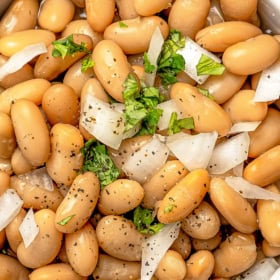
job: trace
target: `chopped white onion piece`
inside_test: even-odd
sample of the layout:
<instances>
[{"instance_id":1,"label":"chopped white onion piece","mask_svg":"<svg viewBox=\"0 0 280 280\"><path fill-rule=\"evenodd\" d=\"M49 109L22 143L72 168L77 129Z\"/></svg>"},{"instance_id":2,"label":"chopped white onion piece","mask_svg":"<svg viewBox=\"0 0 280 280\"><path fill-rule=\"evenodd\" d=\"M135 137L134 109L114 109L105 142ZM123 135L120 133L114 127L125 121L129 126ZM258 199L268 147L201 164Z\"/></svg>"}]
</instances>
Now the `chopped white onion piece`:
<instances>
[{"instance_id":1,"label":"chopped white onion piece","mask_svg":"<svg viewBox=\"0 0 280 280\"><path fill-rule=\"evenodd\" d=\"M104 144L114 149L118 149L121 143L123 138L124 126L124 120L121 113L111 108L109 104L103 101L88 94L85 99L84 105L81 111L81 123L84 128L98 140Z\"/></svg>"},{"instance_id":2,"label":"chopped white onion piece","mask_svg":"<svg viewBox=\"0 0 280 280\"><path fill-rule=\"evenodd\" d=\"M265 102L269 101L276 100L280 97L280 60L278 60L278 61L268 68L264 70L263 71L259 80L253 100L255 102Z\"/></svg>"},{"instance_id":3,"label":"chopped white onion piece","mask_svg":"<svg viewBox=\"0 0 280 280\"><path fill-rule=\"evenodd\" d=\"M170 224L164 226L161 231L151 236L145 240L142 244L142 253L141 274L141 280L150 280L155 272L159 263L167 251L178 236L181 224L179 222Z\"/></svg>"},{"instance_id":4,"label":"chopped white onion piece","mask_svg":"<svg viewBox=\"0 0 280 280\"><path fill-rule=\"evenodd\" d=\"M253 199L273 200L278 201L280 202L280 194L274 193L256 185L252 184L243 178L239 177L230 176L225 178L225 182L232 188L237 192L241 194L244 198Z\"/></svg>"},{"instance_id":5,"label":"chopped white onion piece","mask_svg":"<svg viewBox=\"0 0 280 280\"><path fill-rule=\"evenodd\" d=\"M218 137L218 133L214 131L209 133L200 133L195 135L191 135L186 133L180 133L167 137L167 146L171 151L184 165L189 171L200 168L206 168L212 155L213 150Z\"/></svg>"},{"instance_id":6,"label":"chopped white onion piece","mask_svg":"<svg viewBox=\"0 0 280 280\"><path fill-rule=\"evenodd\" d=\"M138 123L136 126L123 133L123 139L131 138L132 137L139 132L139 131L141 127L141 123ZM112 105L111 103L111 108L112 108L117 111L121 113L124 113L125 109L125 105L122 103L113 103Z\"/></svg>"},{"instance_id":7,"label":"chopped white onion piece","mask_svg":"<svg viewBox=\"0 0 280 280\"><path fill-rule=\"evenodd\" d=\"M234 176L241 177L242 177L244 168L244 162L243 162L238 165L234 167L233 167L232 171Z\"/></svg>"},{"instance_id":8,"label":"chopped white onion piece","mask_svg":"<svg viewBox=\"0 0 280 280\"><path fill-rule=\"evenodd\" d=\"M146 73L145 76L145 84L148 86L153 86L156 75L157 61L161 51L162 47L164 43L164 39L160 30L159 27L156 27L151 39L149 47L147 54L148 58L150 63L156 67L153 73Z\"/></svg>"},{"instance_id":9,"label":"chopped white onion piece","mask_svg":"<svg viewBox=\"0 0 280 280\"><path fill-rule=\"evenodd\" d=\"M208 16L207 17L207 21L208 25L213 25L219 23L224 22L223 14L220 5L219 0L212 0L211 3L211 5Z\"/></svg>"},{"instance_id":10,"label":"chopped white onion piece","mask_svg":"<svg viewBox=\"0 0 280 280\"><path fill-rule=\"evenodd\" d=\"M198 45L198 44L188 37L186 37L186 41L185 46L183 49L177 51L177 53L182 55L184 57L185 63L185 71L191 78L197 82L197 83L202 84L208 79L209 75L197 75L196 65L198 64L200 59L203 54L209 57L215 61L219 63L221 63L221 58L220 60L217 56Z\"/></svg>"},{"instance_id":11,"label":"chopped white onion piece","mask_svg":"<svg viewBox=\"0 0 280 280\"><path fill-rule=\"evenodd\" d=\"M158 124L158 128L160 131L168 128L169 123L170 119L172 113L175 112L177 113L177 117L178 119L182 119L183 117L182 112L178 106L175 100L171 99L170 100L163 102L157 105L157 109L158 108L163 110L163 113L159 120Z\"/></svg>"},{"instance_id":12,"label":"chopped white onion piece","mask_svg":"<svg viewBox=\"0 0 280 280\"><path fill-rule=\"evenodd\" d=\"M261 121L258 121L254 122L243 122L235 123L231 128L228 134L231 135L231 134L235 134L243 132L246 132L255 131L258 126L260 125Z\"/></svg>"},{"instance_id":13,"label":"chopped white onion piece","mask_svg":"<svg viewBox=\"0 0 280 280\"><path fill-rule=\"evenodd\" d=\"M248 156L248 152L249 148L250 140L248 133L244 132L236 135L216 145L213 152L210 160L208 165L208 169L211 174L222 174L233 168L246 160Z\"/></svg>"},{"instance_id":14,"label":"chopped white onion piece","mask_svg":"<svg viewBox=\"0 0 280 280\"><path fill-rule=\"evenodd\" d=\"M2 195L0 198L0 231L4 229L18 214L23 204L23 202L14 189L7 189Z\"/></svg>"},{"instance_id":15,"label":"chopped white onion piece","mask_svg":"<svg viewBox=\"0 0 280 280\"><path fill-rule=\"evenodd\" d=\"M160 141L156 134L148 143L143 146L137 151L129 156L125 162L123 166L123 170L129 178L138 181L139 183L143 183L155 173L159 169L163 166L167 159L169 154L169 151L166 145Z\"/></svg>"},{"instance_id":16,"label":"chopped white onion piece","mask_svg":"<svg viewBox=\"0 0 280 280\"><path fill-rule=\"evenodd\" d=\"M38 234L39 233L39 229L38 225L37 225L34 217L34 213L32 208L30 208L27 213L19 227L19 231L22 237L24 244L25 248L29 247Z\"/></svg>"},{"instance_id":17,"label":"chopped white onion piece","mask_svg":"<svg viewBox=\"0 0 280 280\"><path fill-rule=\"evenodd\" d=\"M24 48L10 57L7 61L7 62L0 66L0 80L3 80L6 76L15 72L21 69L21 68L35 57L43 53L47 53L47 49L44 43L39 43L31 45L30 45Z\"/></svg>"},{"instance_id":18,"label":"chopped white onion piece","mask_svg":"<svg viewBox=\"0 0 280 280\"><path fill-rule=\"evenodd\" d=\"M54 189L54 184L51 178L47 172L45 167L41 167L43 168L36 169L30 172L18 175L18 178L31 185L39 187L45 189L49 191L53 191Z\"/></svg>"},{"instance_id":19,"label":"chopped white onion piece","mask_svg":"<svg viewBox=\"0 0 280 280\"><path fill-rule=\"evenodd\" d=\"M273 278L270 278L275 272L279 265L274 258L265 258L256 262L250 269L245 272L241 274L241 279L246 280L270 280ZM277 279L279 280L280 278L275 278L275 280ZM238 277L235 279L239 279Z\"/></svg>"},{"instance_id":20,"label":"chopped white onion piece","mask_svg":"<svg viewBox=\"0 0 280 280\"><path fill-rule=\"evenodd\" d=\"M280 278L280 268L277 268L271 277L270 280L279 280Z\"/></svg>"}]
</instances>

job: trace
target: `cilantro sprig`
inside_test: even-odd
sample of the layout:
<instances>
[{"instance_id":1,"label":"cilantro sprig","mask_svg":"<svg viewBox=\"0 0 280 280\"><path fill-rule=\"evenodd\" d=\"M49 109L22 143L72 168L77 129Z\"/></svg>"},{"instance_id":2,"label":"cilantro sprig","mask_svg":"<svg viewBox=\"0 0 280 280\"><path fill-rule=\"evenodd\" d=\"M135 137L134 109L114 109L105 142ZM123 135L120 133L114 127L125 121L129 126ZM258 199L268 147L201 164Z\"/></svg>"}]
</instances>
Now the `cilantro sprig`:
<instances>
[{"instance_id":1,"label":"cilantro sprig","mask_svg":"<svg viewBox=\"0 0 280 280\"><path fill-rule=\"evenodd\" d=\"M151 63L149 59L148 54L145 52L143 56L143 60L144 70L146 73L152 73L156 70L156 66L152 64Z\"/></svg>"},{"instance_id":2,"label":"cilantro sprig","mask_svg":"<svg viewBox=\"0 0 280 280\"><path fill-rule=\"evenodd\" d=\"M64 225L68 224L68 222L76 215L74 214L69 216L68 216L57 223L58 224L62 226L66 226Z\"/></svg>"},{"instance_id":3,"label":"cilantro sprig","mask_svg":"<svg viewBox=\"0 0 280 280\"><path fill-rule=\"evenodd\" d=\"M214 100L214 96L209 93L209 90L201 88L198 88L198 91L205 96L212 100Z\"/></svg>"},{"instance_id":4,"label":"cilantro sprig","mask_svg":"<svg viewBox=\"0 0 280 280\"><path fill-rule=\"evenodd\" d=\"M73 34L72 34L67 37L66 38L57 40L52 42L53 48L52 52L52 56L57 57L62 57L63 60L68 54L70 56L74 54L75 53L80 52L89 53L89 51L86 47L85 43L83 42L80 44L75 43L74 41Z\"/></svg>"},{"instance_id":5,"label":"cilantro sprig","mask_svg":"<svg viewBox=\"0 0 280 280\"><path fill-rule=\"evenodd\" d=\"M133 222L140 233L147 234L153 234L157 233L163 228L164 224L160 223L157 222L155 217L153 215L153 211L149 209L143 208L139 206L134 210L133 215Z\"/></svg>"},{"instance_id":6,"label":"cilantro sprig","mask_svg":"<svg viewBox=\"0 0 280 280\"><path fill-rule=\"evenodd\" d=\"M93 67L94 65L94 63L90 55L88 55L82 60L81 65L81 70L83 73L87 71L88 69Z\"/></svg>"},{"instance_id":7,"label":"cilantro sprig","mask_svg":"<svg viewBox=\"0 0 280 280\"><path fill-rule=\"evenodd\" d=\"M208 56L204 54L202 54L197 65L196 64L197 75L222 75L225 69L225 66L222 64L217 62Z\"/></svg>"},{"instance_id":8,"label":"cilantro sprig","mask_svg":"<svg viewBox=\"0 0 280 280\"><path fill-rule=\"evenodd\" d=\"M156 108L160 101L161 97L158 89L154 87L146 87L138 81L134 74L130 73L127 78L124 84L123 97L124 98L125 110L123 116L125 120L125 132L132 128L140 124L142 125L138 135L154 134L156 130L159 119L162 114L162 109Z\"/></svg>"},{"instance_id":9,"label":"cilantro sprig","mask_svg":"<svg viewBox=\"0 0 280 280\"><path fill-rule=\"evenodd\" d=\"M90 171L95 173L98 178L100 182L101 188L102 189L109 184L114 181L120 176L120 172L117 168L108 154L107 147L94 139L90 139L92 140L87 141L81 151L84 157L84 163L82 167L82 172Z\"/></svg>"},{"instance_id":10,"label":"cilantro sprig","mask_svg":"<svg viewBox=\"0 0 280 280\"><path fill-rule=\"evenodd\" d=\"M121 21L119 21L119 27L122 28L126 28L129 26L127 24Z\"/></svg>"},{"instance_id":11,"label":"cilantro sprig","mask_svg":"<svg viewBox=\"0 0 280 280\"><path fill-rule=\"evenodd\" d=\"M177 118L177 114L176 112L172 112L169 122L167 134L170 135L178 133L183 129L194 129L194 120L192 117L180 119Z\"/></svg>"},{"instance_id":12,"label":"cilantro sprig","mask_svg":"<svg viewBox=\"0 0 280 280\"><path fill-rule=\"evenodd\" d=\"M158 60L158 66L157 70L160 77L163 85L166 86L177 82L176 75L181 71L185 70L185 61L182 55L176 52L184 47L186 42L184 35L183 37L180 32L175 30L171 30L169 35L166 41L164 42L161 53Z\"/></svg>"}]
</instances>

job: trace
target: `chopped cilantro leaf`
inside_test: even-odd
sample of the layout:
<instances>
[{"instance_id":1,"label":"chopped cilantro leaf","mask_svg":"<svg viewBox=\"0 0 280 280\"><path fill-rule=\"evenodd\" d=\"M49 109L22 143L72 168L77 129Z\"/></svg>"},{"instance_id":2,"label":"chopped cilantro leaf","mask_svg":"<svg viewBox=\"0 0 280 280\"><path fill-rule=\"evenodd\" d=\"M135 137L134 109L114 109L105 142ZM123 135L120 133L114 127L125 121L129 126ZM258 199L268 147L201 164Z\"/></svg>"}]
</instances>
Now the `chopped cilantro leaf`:
<instances>
[{"instance_id":1,"label":"chopped cilantro leaf","mask_svg":"<svg viewBox=\"0 0 280 280\"><path fill-rule=\"evenodd\" d=\"M127 28L128 26L128 25L121 21L120 20L119 25L121 28Z\"/></svg>"},{"instance_id":2,"label":"chopped cilantro leaf","mask_svg":"<svg viewBox=\"0 0 280 280\"><path fill-rule=\"evenodd\" d=\"M126 79L124 83L124 89L122 93L123 95L124 100L128 100L137 98L139 95L141 87L140 85L133 74L130 73Z\"/></svg>"},{"instance_id":3,"label":"chopped cilantro leaf","mask_svg":"<svg viewBox=\"0 0 280 280\"><path fill-rule=\"evenodd\" d=\"M62 226L64 226L76 215L72 214L74 215L71 215L63 219L56 224L58 224Z\"/></svg>"},{"instance_id":4,"label":"chopped cilantro leaf","mask_svg":"<svg viewBox=\"0 0 280 280\"><path fill-rule=\"evenodd\" d=\"M52 42L53 48L52 55L55 57L60 57L60 56L64 59L66 55L70 55L70 56L77 52L83 52L87 53L89 52L85 45L84 41L80 44L75 43L73 39L73 34L65 38Z\"/></svg>"},{"instance_id":5,"label":"chopped cilantro leaf","mask_svg":"<svg viewBox=\"0 0 280 280\"><path fill-rule=\"evenodd\" d=\"M151 73L155 72L156 68L156 66L152 64L151 63L149 59L148 54L145 52L143 57L144 61L143 60L144 64L144 71L147 73Z\"/></svg>"},{"instance_id":6,"label":"chopped cilantro leaf","mask_svg":"<svg viewBox=\"0 0 280 280\"><path fill-rule=\"evenodd\" d=\"M194 121L192 117L189 118L177 119L177 114L176 112L172 112L169 122L167 134L170 135L178 133L183 129L193 129L194 127Z\"/></svg>"},{"instance_id":7,"label":"chopped cilantro leaf","mask_svg":"<svg viewBox=\"0 0 280 280\"><path fill-rule=\"evenodd\" d=\"M94 65L94 63L90 55L86 56L82 61L81 70L82 72L86 72L88 69L93 67Z\"/></svg>"},{"instance_id":8,"label":"chopped cilantro leaf","mask_svg":"<svg viewBox=\"0 0 280 280\"><path fill-rule=\"evenodd\" d=\"M95 173L98 178L100 182L101 188L102 189L109 184L117 179L120 175L120 171L116 167L109 155L106 146L100 143L94 139L90 139L92 140L87 141L81 151L84 157L84 163L82 169L83 172L90 171Z\"/></svg>"},{"instance_id":9,"label":"chopped cilantro leaf","mask_svg":"<svg viewBox=\"0 0 280 280\"><path fill-rule=\"evenodd\" d=\"M169 205L165 207L164 212L164 213L168 213L172 212L173 209L175 205L171 204L173 205Z\"/></svg>"},{"instance_id":10,"label":"chopped cilantro leaf","mask_svg":"<svg viewBox=\"0 0 280 280\"><path fill-rule=\"evenodd\" d=\"M163 110L158 108L154 108L150 110L149 110L146 116L143 120L142 124L142 128L140 130L138 134L141 135L153 135L155 132L157 128L157 123L158 125L159 120L163 113Z\"/></svg>"},{"instance_id":11,"label":"chopped cilantro leaf","mask_svg":"<svg viewBox=\"0 0 280 280\"><path fill-rule=\"evenodd\" d=\"M125 120L125 131L127 131L140 123L143 125L139 133L140 135L153 134L155 133L159 119L162 114L162 110L155 107L158 105L158 104L161 97L157 88L151 87L146 87L142 85L138 82L133 74L129 74L124 84L123 97L124 98L125 110L123 115Z\"/></svg>"},{"instance_id":12,"label":"chopped cilantro leaf","mask_svg":"<svg viewBox=\"0 0 280 280\"><path fill-rule=\"evenodd\" d=\"M166 41L164 42L161 53L158 60L158 73L161 79L164 86L166 86L177 82L176 75L181 71L185 70L185 61L182 55L175 53L180 49L184 48L185 44L185 38L180 32L175 30L171 30L169 35Z\"/></svg>"},{"instance_id":13,"label":"chopped cilantro leaf","mask_svg":"<svg viewBox=\"0 0 280 280\"><path fill-rule=\"evenodd\" d=\"M133 215L133 222L135 225L138 231L144 234L154 234L158 232L162 229L164 225L162 223L158 223L153 215L152 210L147 209L140 206L139 206L134 210Z\"/></svg>"},{"instance_id":14,"label":"chopped cilantro leaf","mask_svg":"<svg viewBox=\"0 0 280 280\"><path fill-rule=\"evenodd\" d=\"M211 58L208 56L204 54L202 54L199 61L197 65L196 64L197 75L222 75L225 69L225 66L222 64L215 61Z\"/></svg>"},{"instance_id":15,"label":"chopped cilantro leaf","mask_svg":"<svg viewBox=\"0 0 280 280\"><path fill-rule=\"evenodd\" d=\"M212 100L214 100L213 94L212 96L207 89L199 88L198 87L198 91L204 95L205 96Z\"/></svg>"},{"instance_id":16,"label":"chopped cilantro leaf","mask_svg":"<svg viewBox=\"0 0 280 280\"><path fill-rule=\"evenodd\" d=\"M2 249L1 252L2 254L7 255L8 253L6 249Z\"/></svg>"}]
</instances>

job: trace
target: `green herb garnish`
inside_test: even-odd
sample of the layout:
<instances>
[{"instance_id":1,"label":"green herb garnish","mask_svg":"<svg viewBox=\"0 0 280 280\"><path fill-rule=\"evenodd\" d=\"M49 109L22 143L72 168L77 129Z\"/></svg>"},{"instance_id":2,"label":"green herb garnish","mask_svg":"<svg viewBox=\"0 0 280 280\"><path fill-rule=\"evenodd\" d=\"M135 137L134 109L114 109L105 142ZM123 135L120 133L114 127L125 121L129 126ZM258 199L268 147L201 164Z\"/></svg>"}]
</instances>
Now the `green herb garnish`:
<instances>
[{"instance_id":1,"label":"green herb garnish","mask_svg":"<svg viewBox=\"0 0 280 280\"><path fill-rule=\"evenodd\" d=\"M176 205L171 204L173 205L169 205L164 208L164 213L168 213L172 212L172 211L175 206Z\"/></svg>"},{"instance_id":2,"label":"green herb garnish","mask_svg":"<svg viewBox=\"0 0 280 280\"><path fill-rule=\"evenodd\" d=\"M194 129L194 121L192 117L180 119L177 118L177 114L176 112L172 112L169 122L167 134L170 135L178 133L183 129Z\"/></svg>"},{"instance_id":3,"label":"green herb garnish","mask_svg":"<svg viewBox=\"0 0 280 280\"><path fill-rule=\"evenodd\" d=\"M72 214L74 215L71 215L63 219L56 224L58 224L62 226L64 226L76 215Z\"/></svg>"},{"instance_id":4,"label":"green herb garnish","mask_svg":"<svg viewBox=\"0 0 280 280\"><path fill-rule=\"evenodd\" d=\"M152 64L151 63L149 59L148 55L145 51L143 58L144 70L147 73L152 73L156 70L156 66Z\"/></svg>"},{"instance_id":5,"label":"green herb garnish","mask_svg":"<svg viewBox=\"0 0 280 280\"><path fill-rule=\"evenodd\" d=\"M88 69L93 67L94 65L94 63L90 55L86 56L83 60L82 58L81 66L81 70L82 72L86 72Z\"/></svg>"},{"instance_id":6,"label":"green herb garnish","mask_svg":"<svg viewBox=\"0 0 280 280\"><path fill-rule=\"evenodd\" d=\"M8 253L6 249L2 249L1 252L2 254L7 255Z\"/></svg>"},{"instance_id":7,"label":"green herb garnish","mask_svg":"<svg viewBox=\"0 0 280 280\"><path fill-rule=\"evenodd\" d=\"M90 171L95 173L98 178L100 182L101 189L102 189L109 184L116 180L120 176L120 171L116 167L109 155L106 146L102 144L94 139L90 139L92 140L87 141L81 151L84 157L84 163L82 168L82 172Z\"/></svg>"},{"instance_id":8,"label":"green herb garnish","mask_svg":"<svg viewBox=\"0 0 280 280\"><path fill-rule=\"evenodd\" d=\"M171 30L169 35L166 41L164 42L161 53L158 60L158 73L161 78L163 86L166 86L177 82L176 75L181 71L185 70L185 62L184 58L181 54L177 54L177 51L184 48L186 40L184 36L182 36L180 32L175 30Z\"/></svg>"},{"instance_id":9,"label":"green herb garnish","mask_svg":"<svg viewBox=\"0 0 280 280\"><path fill-rule=\"evenodd\" d=\"M162 229L164 225L161 223L159 223L157 222L155 217L153 217L153 211L139 206L134 210L133 215L133 222L135 225L138 231L144 234L153 234L157 233Z\"/></svg>"},{"instance_id":10,"label":"green herb garnish","mask_svg":"<svg viewBox=\"0 0 280 280\"><path fill-rule=\"evenodd\" d=\"M89 53L89 51L86 47L84 42L83 42L80 44L75 43L73 39L73 34L65 38L52 42L53 47L52 56L57 57L62 57L63 60L68 54L70 56L77 52L80 52Z\"/></svg>"},{"instance_id":11,"label":"green herb garnish","mask_svg":"<svg viewBox=\"0 0 280 280\"><path fill-rule=\"evenodd\" d=\"M196 66L197 73L198 77L200 75L222 75L225 69L225 66L222 64L217 62L208 56L204 54L202 54L198 63Z\"/></svg>"},{"instance_id":12,"label":"green herb garnish","mask_svg":"<svg viewBox=\"0 0 280 280\"><path fill-rule=\"evenodd\" d=\"M128 26L128 25L121 21L120 20L119 25L121 28L127 28Z\"/></svg>"},{"instance_id":13,"label":"green herb garnish","mask_svg":"<svg viewBox=\"0 0 280 280\"><path fill-rule=\"evenodd\" d=\"M204 95L205 96L212 100L214 100L213 94L212 96L207 89L199 88L198 87L198 91Z\"/></svg>"},{"instance_id":14,"label":"green herb garnish","mask_svg":"<svg viewBox=\"0 0 280 280\"><path fill-rule=\"evenodd\" d=\"M142 85L138 82L133 74L129 74L124 84L123 97L124 98L125 110L123 115L125 120L125 132L132 128L141 123L142 127L139 132L140 135L150 134L154 134L156 130L159 119L162 114L162 110L156 107L160 101L160 97L159 90L154 87L146 87Z\"/></svg>"}]
</instances>

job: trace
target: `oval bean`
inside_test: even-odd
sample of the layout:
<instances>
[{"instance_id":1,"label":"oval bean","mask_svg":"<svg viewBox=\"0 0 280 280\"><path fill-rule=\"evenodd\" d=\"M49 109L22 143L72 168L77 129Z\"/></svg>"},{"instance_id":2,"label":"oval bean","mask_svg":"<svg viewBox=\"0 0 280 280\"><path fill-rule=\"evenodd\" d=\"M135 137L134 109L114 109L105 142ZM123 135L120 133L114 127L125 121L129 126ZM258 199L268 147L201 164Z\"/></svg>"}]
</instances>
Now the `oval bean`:
<instances>
[{"instance_id":1,"label":"oval bean","mask_svg":"<svg viewBox=\"0 0 280 280\"><path fill-rule=\"evenodd\" d=\"M256 245L254 236L250 234L245 234L237 232L233 232L227 239L220 244L219 248L214 251L215 264L214 269L214 277L231 277L239 274L243 272L252 266L257 258Z\"/></svg>"},{"instance_id":2,"label":"oval bean","mask_svg":"<svg viewBox=\"0 0 280 280\"><path fill-rule=\"evenodd\" d=\"M280 144L280 112L272 108L268 108L267 114L265 118L262 122L256 129L255 131L249 132L250 140L249 153L249 157L255 158L270 149L279 144ZM266 136L269 135L269 137Z\"/></svg>"},{"instance_id":3,"label":"oval bean","mask_svg":"<svg viewBox=\"0 0 280 280\"><path fill-rule=\"evenodd\" d=\"M253 233L257 228L257 217L255 212L250 203L237 192L227 185L223 179L219 178L212 178L210 184L209 195L210 193L210 198L214 205L230 224L237 230L244 233Z\"/></svg>"},{"instance_id":4,"label":"oval bean","mask_svg":"<svg viewBox=\"0 0 280 280\"><path fill-rule=\"evenodd\" d=\"M75 272L82 276L88 276L93 273L97 263L98 257L98 244L96 236L95 231L91 224L87 223L84 227L73 233L66 234L65 239L65 245L67 257L69 261L70 265L71 265Z\"/></svg>"},{"instance_id":5,"label":"oval bean","mask_svg":"<svg viewBox=\"0 0 280 280\"><path fill-rule=\"evenodd\" d=\"M35 221L39 228L39 233L27 249L22 241L17 250L17 257L20 262L25 266L31 268L38 268L51 263L57 255L60 249L62 242L63 234L56 230L54 222L55 214L52 210L48 209L44 209L37 211L34 215Z\"/></svg>"},{"instance_id":6,"label":"oval bean","mask_svg":"<svg viewBox=\"0 0 280 280\"><path fill-rule=\"evenodd\" d=\"M21 99L16 101L11 108L11 117L18 145L22 152L24 157L34 166L40 166L44 164L47 160L49 156L50 152L50 139L48 127L40 110L34 103L28 100Z\"/></svg>"},{"instance_id":7,"label":"oval bean","mask_svg":"<svg viewBox=\"0 0 280 280\"><path fill-rule=\"evenodd\" d=\"M225 136L231 128L231 122L225 111L215 102L207 97L203 95L194 87L190 85L183 83L177 83L172 86L170 94L171 98L174 99L182 112L184 117L193 117L195 126L195 131L200 132L204 132L217 131L221 136Z\"/></svg>"},{"instance_id":8,"label":"oval bean","mask_svg":"<svg viewBox=\"0 0 280 280\"><path fill-rule=\"evenodd\" d=\"M55 221L55 225L57 229L61 232L66 233L72 233L78 230L84 226L88 220L92 213L96 205L99 195L100 187L98 179L94 173L90 172L86 172L86 173L78 175L74 180L65 197L59 206L56 212Z\"/></svg>"},{"instance_id":9,"label":"oval bean","mask_svg":"<svg viewBox=\"0 0 280 280\"><path fill-rule=\"evenodd\" d=\"M55 0L44 0L46 1L42 2L38 16L38 22L41 28L49 30L55 33L61 32L72 19L74 16L75 11L75 7L72 1L70 0L61 0L58 2Z\"/></svg>"},{"instance_id":10,"label":"oval bean","mask_svg":"<svg viewBox=\"0 0 280 280\"><path fill-rule=\"evenodd\" d=\"M182 220L190 214L200 203L203 199L207 192L209 188L210 179L208 172L204 169L196 169L189 173L183 178L165 195L163 199L160 203L157 215L159 221L163 223L171 223Z\"/></svg>"},{"instance_id":11,"label":"oval bean","mask_svg":"<svg viewBox=\"0 0 280 280\"><path fill-rule=\"evenodd\" d=\"M245 168L243 173L243 177L247 180L252 183L263 187L272 183L280 179L280 144L270 149L265 152L249 163Z\"/></svg>"},{"instance_id":12,"label":"oval bean","mask_svg":"<svg viewBox=\"0 0 280 280\"><path fill-rule=\"evenodd\" d=\"M144 236L136 230L135 225L129 220L120 216L113 215L109 215L104 217L97 223L96 232L99 245L104 251L111 256L122 260L129 261L140 261L141 257L141 246Z\"/></svg>"},{"instance_id":13,"label":"oval bean","mask_svg":"<svg viewBox=\"0 0 280 280\"><path fill-rule=\"evenodd\" d=\"M1 19L0 24L0 37L3 37L9 34L19 31L35 28L37 20L37 16L39 8L39 4L37 0L16 0L11 2L10 6Z\"/></svg>"},{"instance_id":14,"label":"oval bean","mask_svg":"<svg viewBox=\"0 0 280 280\"><path fill-rule=\"evenodd\" d=\"M137 181L125 179L118 179L108 185L101 191L98 204L98 208L101 213L105 215L109 215L113 214L116 215L120 215L130 211L138 206L141 202L144 196L144 191L141 185Z\"/></svg>"},{"instance_id":15,"label":"oval bean","mask_svg":"<svg viewBox=\"0 0 280 280\"><path fill-rule=\"evenodd\" d=\"M238 75L247 75L254 74L263 70L271 65L278 59L280 51L280 46L277 40L271 36L266 34L262 34L255 37L249 39L245 41L237 43L227 48L223 54L222 60L228 71ZM271 50L268 53L263 51L267 49Z\"/></svg>"}]
</instances>

